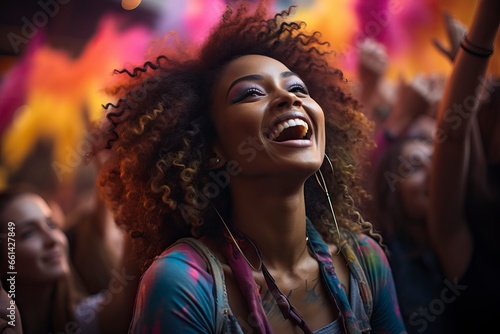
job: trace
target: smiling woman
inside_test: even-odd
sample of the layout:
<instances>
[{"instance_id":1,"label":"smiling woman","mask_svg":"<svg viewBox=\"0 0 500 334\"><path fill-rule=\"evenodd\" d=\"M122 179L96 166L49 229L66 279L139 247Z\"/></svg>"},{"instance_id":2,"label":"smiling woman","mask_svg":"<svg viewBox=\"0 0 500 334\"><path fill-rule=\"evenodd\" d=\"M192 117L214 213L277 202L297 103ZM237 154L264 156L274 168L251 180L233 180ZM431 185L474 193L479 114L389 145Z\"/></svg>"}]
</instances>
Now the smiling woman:
<instances>
[{"instance_id":1,"label":"smiling woman","mask_svg":"<svg viewBox=\"0 0 500 334\"><path fill-rule=\"evenodd\" d=\"M135 237L137 253L145 267L135 305L131 333L242 333L246 331L262 333L315 333L403 332L392 275L385 255L368 223L364 221L357 208L365 193L359 184L362 156L371 143L370 125L350 95L341 71L333 66L334 55L317 32L307 33L305 23L289 21L292 8L272 16L267 11L267 1L261 1L255 10L240 4L228 9L200 49L184 45L177 49L165 47L163 54L132 71L116 71L128 74L118 86L109 89L117 95L118 103L106 105L108 121L102 131L105 142L95 150L111 149L110 159L100 173L101 192L114 212L117 221Z\"/></svg>"},{"instance_id":2,"label":"smiling woman","mask_svg":"<svg viewBox=\"0 0 500 334\"><path fill-rule=\"evenodd\" d=\"M215 85L211 117L218 135L213 145L214 152L224 161L233 160L241 167L241 175L235 176L232 181L238 183L247 181L250 175L267 175L275 182L289 172L291 177L298 177L303 180L313 174L321 165L324 158L325 131L323 110L309 95L306 85L298 75L289 71L285 65L270 57L259 55L244 55L230 62L221 73L219 82ZM238 145L250 137L255 137L262 146L261 151L250 161L242 160ZM257 186L256 191L261 192L255 182L259 179L252 179L250 182ZM241 187L235 185L235 189L243 189L248 187L242 183ZM299 169L305 170L300 177Z\"/></svg>"},{"instance_id":3,"label":"smiling woman","mask_svg":"<svg viewBox=\"0 0 500 334\"><path fill-rule=\"evenodd\" d=\"M111 333L122 333L128 328L132 310L131 306L137 284L131 279L120 277L120 279L128 279L124 287L117 287L110 282L110 291L104 290L97 294L88 296L76 286L76 278L71 268L67 238L56 219L56 215L45 200L30 188L12 186L0 191L0 274L2 285L19 309L20 318L16 319L18 324L22 324L22 334L62 333L72 332L86 334ZM121 266L122 273L128 268ZM114 320L110 325L110 318Z\"/></svg>"},{"instance_id":4,"label":"smiling woman","mask_svg":"<svg viewBox=\"0 0 500 334\"><path fill-rule=\"evenodd\" d=\"M68 242L66 236L53 219L52 211L46 201L30 189L14 188L0 191L1 245L1 251L0 270L3 287L10 287L8 279L15 281L15 294L13 298L20 310L23 329L23 333L47 333L54 330L63 331L68 322L74 329L78 328L71 310L83 298L83 294L76 290L71 274L68 259ZM14 264L6 259L11 259L10 254L14 254ZM8 232L12 233L11 237L7 238Z\"/></svg>"}]
</instances>

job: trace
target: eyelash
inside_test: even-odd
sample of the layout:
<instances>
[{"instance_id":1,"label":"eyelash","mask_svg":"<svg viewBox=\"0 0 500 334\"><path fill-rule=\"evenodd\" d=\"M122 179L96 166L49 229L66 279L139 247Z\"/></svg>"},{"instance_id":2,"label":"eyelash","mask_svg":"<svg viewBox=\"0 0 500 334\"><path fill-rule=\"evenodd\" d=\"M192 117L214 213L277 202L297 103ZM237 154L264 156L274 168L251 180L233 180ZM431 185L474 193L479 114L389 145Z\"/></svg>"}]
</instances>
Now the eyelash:
<instances>
[{"instance_id":1,"label":"eyelash","mask_svg":"<svg viewBox=\"0 0 500 334\"><path fill-rule=\"evenodd\" d=\"M58 225L50 218L47 219L47 224L51 229L55 229L58 228Z\"/></svg>"},{"instance_id":2,"label":"eyelash","mask_svg":"<svg viewBox=\"0 0 500 334\"><path fill-rule=\"evenodd\" d=\"M239 102L253 95L258 96L263 96L264 94L261 90L255 87L251 87L251 88L246 89L243 93L233 100L232 102L235 103ZM308 95L308 91L306 87L301 84L297 83L289 86L288 91L293 93L298 92Z\"/></svg>"},{"instance_id":3,"label":"eyelash","mask_svg":"<svg viewBox=\"0 0 500 334\"><path fill-rule=\"evenodd\" d=\"M308 94L308 90L307 89L304 85L297 83L291 85L288 90L291 92L297 91L295 90L298 89L298 91L304 94Z\"/></svg>"},{"instance_id":4,"label":"eyelash","mask_svg":"<svg viewBox=\"0 0 500 334\"><path fill-rule=\"evenodd\" d=\"M19 237L23 240L28 238L34 235L35 232L36 234L36 228L32 227L30 227L30 228L26 230L19 234ZM47 218L46 221L47 226L52 230L57 229L59 229L59 226L51 219L53 218Z\"/></svg>"},{"instance_id":5,"label":"eyelash","mask_svg":"<svg viewBox=\"0 0 500 334\"><path fill-rule=\"evenodd\" d=\"M252 87L247 89L246 90L231 102L235 103L239 102L250 96L255 95L261 96L265 94L260 90L258 88Z\"/></svg>"},{"instance_id":6,"label":"eyelash","mask_svg":"<svg viewBox=\"0 0 500 334\"><path fill-rule=\"evenodd\" d=\"M30 230L26 230L19 234L20 239L23 240L28 238L32 236L34 232L34 230L32 229L28 229Z\"/></svg>"}]
</instances>

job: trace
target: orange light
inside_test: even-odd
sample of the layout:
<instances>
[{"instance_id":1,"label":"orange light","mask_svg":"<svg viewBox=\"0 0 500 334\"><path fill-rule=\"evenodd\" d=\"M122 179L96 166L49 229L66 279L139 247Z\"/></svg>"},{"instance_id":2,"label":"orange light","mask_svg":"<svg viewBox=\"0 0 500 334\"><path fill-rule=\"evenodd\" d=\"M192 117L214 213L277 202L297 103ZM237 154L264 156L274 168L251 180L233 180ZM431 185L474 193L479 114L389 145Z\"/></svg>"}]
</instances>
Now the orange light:
<instances>
[{"instance_id":1,"label":"orange light","mask_svg":"<svg viewBox=\"0 0 500 334\"><path fill-rule=\"evenodd\" d=\"M138 7L140 4L142 0L122 0L121 4L123 9L128 10L132 10Z\"/></svg>"}]
</instances>

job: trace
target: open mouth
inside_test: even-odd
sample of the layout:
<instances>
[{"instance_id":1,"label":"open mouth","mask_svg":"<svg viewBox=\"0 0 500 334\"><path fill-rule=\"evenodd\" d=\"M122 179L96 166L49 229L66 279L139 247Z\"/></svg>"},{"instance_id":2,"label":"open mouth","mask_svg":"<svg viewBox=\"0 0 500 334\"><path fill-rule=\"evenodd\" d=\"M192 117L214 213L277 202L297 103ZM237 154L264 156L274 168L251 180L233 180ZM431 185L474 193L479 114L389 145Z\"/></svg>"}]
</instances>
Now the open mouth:
<instances>
[{"instance_id":1,"label":"open mouth","mask_svg":"<svg viewBox=\"0 0 500 334\"><path fill-rule=\"evenodd\" d=\"M292 118L278 123L272 128L268 137L271 140L277 142L282 142L292 140L310 139L311 135L311 131L309 129L309 125L304 120L297 118Z\"/></svg>"}]
</instances>

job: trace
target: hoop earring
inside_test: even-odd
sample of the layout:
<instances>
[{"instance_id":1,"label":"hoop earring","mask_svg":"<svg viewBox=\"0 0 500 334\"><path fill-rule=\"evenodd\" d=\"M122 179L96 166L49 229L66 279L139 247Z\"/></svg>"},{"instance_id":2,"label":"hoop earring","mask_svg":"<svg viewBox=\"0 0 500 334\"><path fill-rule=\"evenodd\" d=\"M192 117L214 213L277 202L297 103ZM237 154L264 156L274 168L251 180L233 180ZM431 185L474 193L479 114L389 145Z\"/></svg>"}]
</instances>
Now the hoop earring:
<instances>
[{"instance_id":1,"label":"hoop earring","mask_svg":"<svg viewBox=\"0 0 500 334\"><path fill-rule=\"evenodd\" d=\"M322 189L326 196L333 219L337 232L339 236L339 241L340 241L341 236L338 224L331 200L330 195L327 188L326 182L320 168L315 172L315 176L318 183L321 189ZM332 171L332 179L334 175L334 170L333 165L330 159L326 153L325 152L325 157L330 166L330 167ZM340 242L339 242L338 249L337 253L335 255L339 255L341 251L341 247ZM319 175L320 177L318 177L318 173ZM320 180L321 177L321 181Z\"/></svg>"},{"instance_id":2,"label":"hoop earring","mask_svg":"<svg viewBox=\"0 0 500 334\"><path fill-rule=\"evenodd\" d=\"M251 269L255 271L259 271L261 270L263 265L263 261L260 255L260 253L256 245L253 241L250 241L259 257L259 263L257 267L253 266L252 264L245 255L232 233L222 216L217 209L214 204L210 201L209 202L217 214L224 226L232 240L234 244L244 259Z\"/></svg>"}]
</instances>

